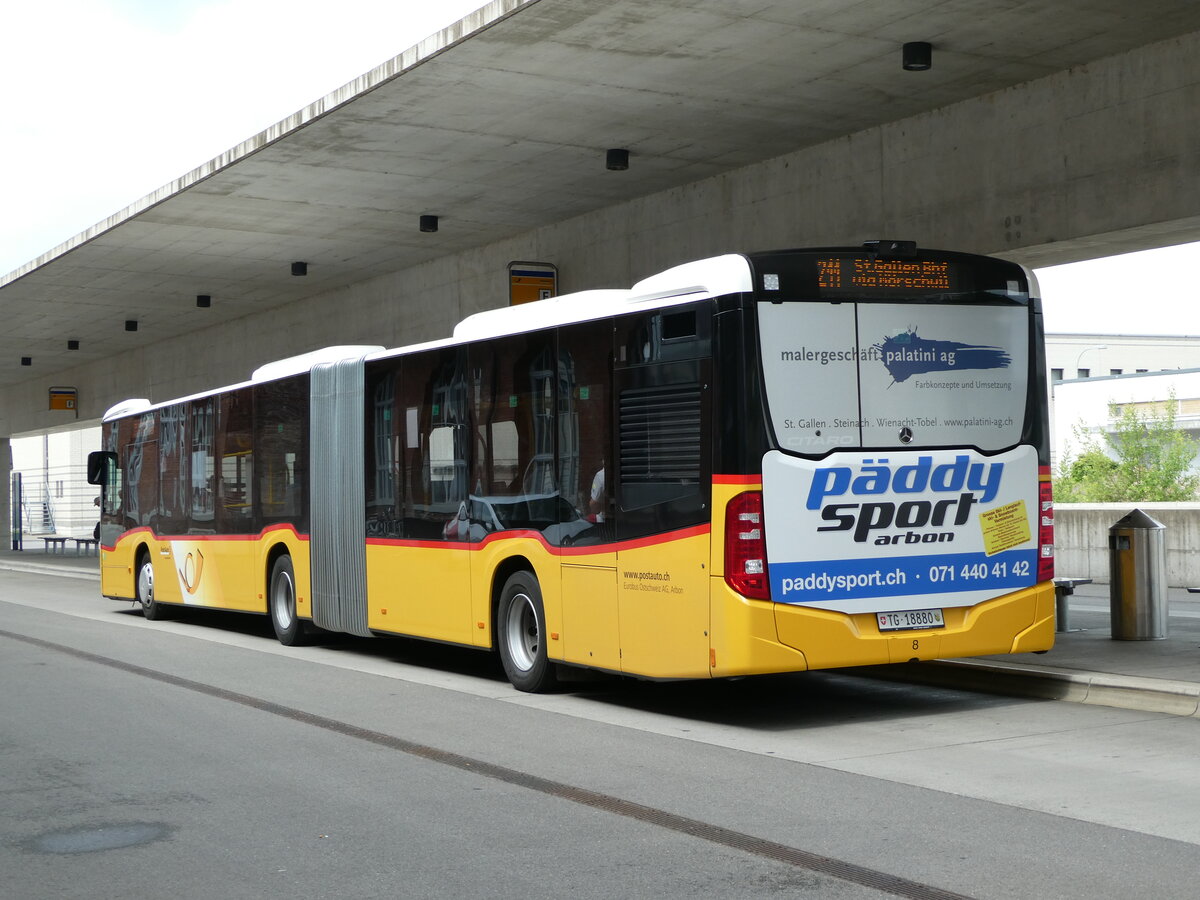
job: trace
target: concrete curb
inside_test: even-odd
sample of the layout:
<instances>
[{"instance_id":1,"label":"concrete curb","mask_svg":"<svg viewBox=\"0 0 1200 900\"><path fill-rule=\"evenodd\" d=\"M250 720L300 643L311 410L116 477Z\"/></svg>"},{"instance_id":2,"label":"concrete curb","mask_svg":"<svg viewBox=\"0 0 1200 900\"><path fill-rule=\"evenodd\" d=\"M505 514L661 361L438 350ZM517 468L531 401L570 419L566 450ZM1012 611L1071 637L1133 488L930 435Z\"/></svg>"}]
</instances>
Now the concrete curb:
<instances>
[{"instance_id":1,"label":"concrete curb","mask_svg":"<svg viewBox=\"0 0 1200 900\"><path fill-rule=\"evenodd\" d=\"M1163 679L1085 671L1076 671L987 660L966 659L860 668L845 670L859 676L1006 695L1073 702L1181 716L1200 717L1200 684Z\"/></svg>"}]
</instances>

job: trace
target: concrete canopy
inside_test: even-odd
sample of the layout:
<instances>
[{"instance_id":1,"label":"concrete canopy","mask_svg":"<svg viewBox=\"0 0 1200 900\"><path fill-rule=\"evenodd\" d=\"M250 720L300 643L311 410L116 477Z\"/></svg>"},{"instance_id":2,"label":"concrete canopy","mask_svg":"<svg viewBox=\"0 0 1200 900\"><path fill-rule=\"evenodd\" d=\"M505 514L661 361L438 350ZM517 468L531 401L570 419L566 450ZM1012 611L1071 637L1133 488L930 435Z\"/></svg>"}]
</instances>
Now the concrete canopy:
<instances>
[{"instance_id":1,"label":"concrete canopy","mask_svg":"<svg viewBox=\"0 0 1200 900\"><path fill-rule=\"evenodd\" d=\"M664 189L674 187L1200 29L1200 5L1154 0L1045 0L980 4L974 0L499 0L6 276L1 277L0 386L7 386L266 310ZM932 71L902 72L901 45L910 40L934 44ZM627 148L632 156L628 172L605 171L605 148ZM420 233L417 218L428 213L441 217L437 234ZM308 262L307 277L291 276L292 261ZM212 309L197 309L195 297L211 295ZM34 357L36 369L20 366L21 356Z\"/></svg>"}]
</instances>

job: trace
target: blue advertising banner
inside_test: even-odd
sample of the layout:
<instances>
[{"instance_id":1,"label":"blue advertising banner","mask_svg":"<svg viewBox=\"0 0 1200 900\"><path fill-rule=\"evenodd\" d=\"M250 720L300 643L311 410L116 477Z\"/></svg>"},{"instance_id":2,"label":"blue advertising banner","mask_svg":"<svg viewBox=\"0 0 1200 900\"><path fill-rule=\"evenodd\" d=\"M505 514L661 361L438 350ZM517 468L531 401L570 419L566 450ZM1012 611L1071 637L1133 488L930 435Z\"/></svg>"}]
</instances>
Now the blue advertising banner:
<instances>
[{"instance_id":1,"label":"blue advertising banner","mask_svg":"<svg viewBox=\"0 0 1200 900\"><path fill-rule=\"evenodd\" d=\"M928 595L981 590L1003 593L1033 584L1036 571L1036 552L1030 549L1004 552L991 557L984 553L971 553L881 557L872 559L819 560L810 562L772 563L770 570L772 596L778 603L815 604L852 598L905 596L917 593Z\"/></svg>"}]
</instances>

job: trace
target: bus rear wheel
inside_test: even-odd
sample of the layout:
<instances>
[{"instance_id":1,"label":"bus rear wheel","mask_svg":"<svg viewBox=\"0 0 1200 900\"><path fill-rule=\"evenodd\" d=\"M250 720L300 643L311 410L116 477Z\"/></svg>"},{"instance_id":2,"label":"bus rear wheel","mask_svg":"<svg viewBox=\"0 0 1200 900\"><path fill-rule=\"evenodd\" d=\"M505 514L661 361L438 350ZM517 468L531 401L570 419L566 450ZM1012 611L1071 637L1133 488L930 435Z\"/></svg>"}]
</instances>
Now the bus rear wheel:
<instances>
[{"instance_id":1,"label":"bus rear wheel","mask_svg":"<svg viewBox=\"0 0 1200 900\"><path fill-rule=\"evenodd\" d=\"M144 549L138 553L136 570L137 574L135 587L136 599L140 605L145 619L150 620L160 620L166 618L166 611L163 605L156 601L154 595L154 573L153 566L149 552Z\"/></svg>"},{"instance_id":2,"label":"bus rear wheel","mask_svg":"<svg viewBox=\"0 0 1200 900\"><path fill-rule=\"evenodd\" d=\"M556 684L555 670L547 655L544 607L537 579L530 572L522 571L509 576L502 591L497 609L498 642L501 659L508 680L518 690L535 693L546 691Z\"/></svg>"},{"instance_id":3,"label":"bus rear wheel","mask_svg":"<svg viewBox=\"0 0 1200 900\"><path fill-rule=\"evenodd\" d=\"M309 634L303 622L298 618L296 610L296 595L294 569L289 555L283 555L276 560L272 568L269 591L269 613L276 636L280 643L286 646L299 646L306 643Z\"/></svg>"}]
</instances>

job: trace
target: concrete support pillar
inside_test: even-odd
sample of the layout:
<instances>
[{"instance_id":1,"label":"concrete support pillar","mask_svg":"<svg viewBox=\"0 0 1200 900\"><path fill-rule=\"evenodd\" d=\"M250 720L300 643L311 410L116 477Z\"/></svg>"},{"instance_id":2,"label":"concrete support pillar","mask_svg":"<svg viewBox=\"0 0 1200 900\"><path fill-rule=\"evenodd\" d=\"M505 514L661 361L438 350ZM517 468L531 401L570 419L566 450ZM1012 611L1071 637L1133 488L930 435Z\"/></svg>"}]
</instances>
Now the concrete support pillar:
<instances>
[{"instance_id":1,"label":"concrete support pillar","mask_svg":"<svg viewBox=\"0 0 1200 900\"><path fill-rule=\"evenodd\" d=\"M0 488L0 506L4 510L0 520L0 552L12 549L11 506L11 487L12 459L10 439L5 437L0 439Z\"/></svg>"}]
</instances>

